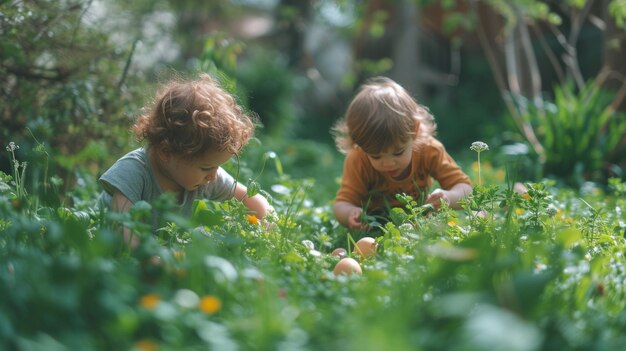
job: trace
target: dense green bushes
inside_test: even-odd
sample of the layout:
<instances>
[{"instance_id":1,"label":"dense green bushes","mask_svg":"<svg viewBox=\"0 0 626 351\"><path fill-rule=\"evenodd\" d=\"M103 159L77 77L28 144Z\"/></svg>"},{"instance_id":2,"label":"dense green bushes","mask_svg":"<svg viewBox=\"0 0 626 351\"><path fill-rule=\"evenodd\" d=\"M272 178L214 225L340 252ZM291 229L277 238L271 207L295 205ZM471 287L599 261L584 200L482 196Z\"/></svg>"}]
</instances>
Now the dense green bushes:
<instances>
[{"instance_id":1,"label":"dense green bushes","mask_svg":"<svg viewBox=\"0 0 626 351\"><path fill-rule=\"evenodd\" d=\"M105 31L82 20L88 1L1 3L0 74L5 77L0 114L2 147L15 140L21 149L2 154L0 185L0 348L23 350L120 350L285 349L290 350L367 349L555 350L616 350L626 343L622 332L626 326L625 301L625 183L614 178L606 187L584 181L595 177L578 178L576 191L536 176L526 196L516 193L504 178L517 176L516 171L482 162L481 181L463 211L444 211L423 217L417 201L394 211L391 222L370 233L349 233L334 221L329 207L341 172L341 159L329 143L303 142L280 137L290 133L300 112L293 102L301 78L284 71L279 56L236 45L230 52L206 39L205 57L188 65L186 69L215 68L227 73L234 91L241 91L243 102L268 124L244 152L240 161L226 166L245 183L255 182L272 200L278 215L264 228L237 203L212 204L198 203L192 219L182 218L171 212L172 203L166 198L155 204L138 203L129 214L117 215L98 209L96 175L130 146L127 129L135 112L152 89L148 78L125 70L133 49L112 41ZM604 104L589 105L573 91L565 91L549 119L539 115L526 116L545 139L571 126L578 111L585 117L577 129L593 135L581 154L585 167L598 169L619 134L619 123L608 128L595 115L607 117ZM329 253L339 245L350 250L354 240L363 235L377 236L379 250L376 257L362 261L363 276L336 276L331 273L337 259ZM462 131L492 129L492 114L480 119L484 105L462 107L473 113ZM121 223L134 229L144 240L132 254L121 247L117 228ZM453 113L443 114L441 136L457 140ZM155 233L142 221L153 207L161 212L162 225ZM576 169L576 159L553 157L553 170ZM472 90L440 104L474 102ZM554 138L544 144L560 157L562 144ZM534 165L521 151L516 156L523 169ZM478 179L478 168L466 167L473 179ZM572 101L578 103L576 111L568 110Z\"/></svg>"},{"instance_id":2,"label":"dense green bushes","mask_svg":"<svg viewBox=\"0 0 626 351\"><path fill-rule=\"evenodd\" d=\"M622 331L626 324L624 291L625 207L626 184L613 180L607 191L587 186L580 194L547 182L527 184L528 194L519 194L498 180L500 170L482 165L482 186L477 187L461 212L445 210L424 217L418 203L409 200L404 210L396 209L391 222L368 234L349 233L334 222L327 204L311 200L313 196L330 199L335 193L309 179L293 178L284 171L292 167L285 150L271 155L262 143L257 153L244 153L241 172L253 178L260 172L247 167L262 158L269 162L263 172L274 173L273 180L263 178L261 189L268 192L278 213L269 227L261 226L237 201L218 204L197 202L192 219L181 218L171 212L171 202L166 198L152 205L138 203L127 216L97 211L95 190L72 193L82 199L81 208L42 206L29 194L26 207L16 203L16 184L6 176L0 184L0 341L4 349L163 350L235 349L252 350L297 349L375 349L552 350L618 350L625 341ZM352 241L363 235L377 236L378 255L361 261L363 275L337 277L331 272L338 258L329 254L336 247L352 248ZM140 248L130 253L120 247L120 235L113 229L122 221L142 237ZM152 207L160 212L165 225L154 233L143 222Z\"/></svg>"}]
</instances>

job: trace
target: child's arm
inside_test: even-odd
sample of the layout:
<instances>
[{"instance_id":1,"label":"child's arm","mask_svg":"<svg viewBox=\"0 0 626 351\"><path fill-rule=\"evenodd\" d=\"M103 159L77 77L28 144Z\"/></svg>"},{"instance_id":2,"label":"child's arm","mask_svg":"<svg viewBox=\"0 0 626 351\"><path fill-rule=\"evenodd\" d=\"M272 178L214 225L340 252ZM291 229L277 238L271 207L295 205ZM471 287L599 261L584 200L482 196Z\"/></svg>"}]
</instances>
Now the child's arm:
<instances>
[{"instance_id":1,"label":"child's arm","mask_svg":"<svg viewBox=\"0 0 626 351\"><path fill-rule=\"evenodd\" d=\"M259 219L263 219L270 212L274 212L274 210L265 197L259 194L257 194L251 197L247 197L247 189L243 184L237 183L234 194L235 198L243 202L246 207L255 213L255 214Z\"/></svg>"},{"instance_id":2,"label":"child's arm","mask_svg":"<svg viewBox=\"0 0 626 351\"><path fill-rule=\"evenodd\" d=\"M362 213L362 208L345 201L337 201L334 205L333 210L336 217L339 223L351 229L365 229L368 225L360 221Z\"/></svg>"},{"instance_id":3,"label":"child's arm","mask_svg":"<svg viewBox=\"0 0 626 351\"><path fill-rule=\"evenodd\" d=\"M459 203L459 200L470 194L472 190L472 186L466 183L458 183L454 185L454 186L447 190L440 189L436 189L427 197L426 202L432 204L436 209L440 209L441 201L445 201L451 209L460 209L461 207Z\"/></svg>"},{"instance_id":4,"label":"child's arm","mask_svg":"<svg viewBox=\"0 0 626 351\"><path fill-rule=\"evenodd\" d=\"M119 191L115 190L112 196L111 207L112 211L119 212L129 212L133 204L128 198ZM137 236L132 234L132 232L127 227L123 227L123 236L124 244L132 249L136 248L139 243L139 240Z\"/></svg>"}]
</instances>

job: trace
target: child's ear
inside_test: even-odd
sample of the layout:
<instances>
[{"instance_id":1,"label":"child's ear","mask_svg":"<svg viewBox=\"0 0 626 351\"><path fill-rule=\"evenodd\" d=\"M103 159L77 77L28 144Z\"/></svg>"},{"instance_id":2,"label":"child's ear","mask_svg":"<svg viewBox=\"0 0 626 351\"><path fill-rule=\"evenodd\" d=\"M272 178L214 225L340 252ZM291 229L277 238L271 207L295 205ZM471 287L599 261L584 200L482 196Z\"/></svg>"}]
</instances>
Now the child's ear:
<instances>
[{"instance_id":1,"label":"child's ear","mask_svg":"<svg viewBox=\"0 0 626 351\"><path fill-rule=\"evenodd\" d=\"M171 157L171 154L168 147L167 143L163 142L161 142L155 147L156 155L158 159L164 162L168 161Z\"/></svg>"}]
</instances>

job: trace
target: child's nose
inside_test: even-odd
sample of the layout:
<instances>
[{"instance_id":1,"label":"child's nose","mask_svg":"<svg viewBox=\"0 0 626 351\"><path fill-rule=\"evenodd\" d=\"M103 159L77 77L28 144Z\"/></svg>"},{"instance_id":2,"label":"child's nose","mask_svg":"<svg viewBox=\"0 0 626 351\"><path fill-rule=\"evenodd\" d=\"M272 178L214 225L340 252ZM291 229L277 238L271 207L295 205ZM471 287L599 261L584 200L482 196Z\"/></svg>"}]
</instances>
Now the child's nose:
<instances>
[{"instance_id":1,"label":"child's nose","mask_svg":"<svg viewBox=\"0 0 626 351\"><path fill-rule=\"evenodd\" d=\"M393 166L395 162L392 158L384 158L383 161L383 165L386 166Z\"/></svg>"},{"instance_id":2,"label":"child's nose","mask_svg":"<svg viewBox=\"0 0 626 351\"><path fill-rule=\"evenodd\" d=\"M216 178L217 170L209 172L204 179L209 182L214 180Z\"/></svg>"}]
</instances>

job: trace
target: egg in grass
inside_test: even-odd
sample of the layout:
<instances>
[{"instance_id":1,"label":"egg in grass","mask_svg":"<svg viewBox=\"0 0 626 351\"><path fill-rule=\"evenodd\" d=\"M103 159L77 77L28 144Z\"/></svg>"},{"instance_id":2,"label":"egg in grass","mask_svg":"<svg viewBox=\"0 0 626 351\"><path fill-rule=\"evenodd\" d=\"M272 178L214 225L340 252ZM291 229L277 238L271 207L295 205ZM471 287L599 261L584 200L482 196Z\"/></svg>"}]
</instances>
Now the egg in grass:
<instances>
[{"instance_id":1,"label":"egg in grass","mask_svg":"<svg viewBox=\"0 0 626 351\"><path fill-rule=\"evenodd\" d=\"M331 253L331 255L339 258L340 259L347 257L347 250L343 248L335 248Z\"/></svg>"},{"instance_id":2,"label":"egg in grass","mask_svg":"<svg viewBox=\"0 0 626 351\"><path fill-rule=\"evenodd\" d=\"M353 273L362 274L362 270L360 264L354 259L349 257L345 257L340 260L335 266L333 272L336 275L346 275L351 276Z\"/></svg>"},{"instance_id":3,"label":"egg in grass","mask_svg":"<svg viewBox=\"0 0 626 351\"><path fill-rule=\"evenodd\" d=\"M357 241L353 253L354 255L361 258L361 260L373 257L376 253L377 248L377 244L374 238L370 237L364 237Z\"/></svg>"}]
</instances>

